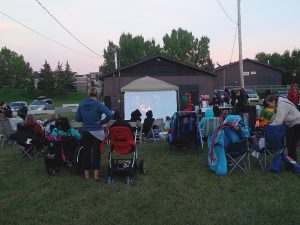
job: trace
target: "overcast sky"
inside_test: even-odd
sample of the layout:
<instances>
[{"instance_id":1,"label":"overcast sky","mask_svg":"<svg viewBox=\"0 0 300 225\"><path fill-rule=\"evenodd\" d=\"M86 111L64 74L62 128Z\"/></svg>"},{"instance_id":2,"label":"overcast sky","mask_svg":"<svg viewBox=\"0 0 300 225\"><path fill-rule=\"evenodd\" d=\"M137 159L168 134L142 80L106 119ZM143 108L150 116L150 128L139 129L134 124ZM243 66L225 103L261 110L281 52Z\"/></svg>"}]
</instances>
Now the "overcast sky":
<instances>
[{"instance_id":1,"label":"overcast sky","mask_svg":"<svg viewBox=\"0 0 300 225\"><path fill-rule=\"evenodd\" d=\"M237 21L237 0L125 0L38 0L51 13L83 43L102 56L104 47L106 49L109 39L117 45L120 36L123 32L135 35L141 35L147 40L153 38L162 45L162 38L166 33L170 33L172 29L180 27L193 33L194 37L208 36L210 40L210 52L214 63L225 64L229 63L236 29L236 25L225 15L218 2L222 4L228 16L233 20ZM243 58L254 58L256 53L263 51L267 53L277 52L282 53L286 50L300 49L300 0L241 0L243 52ZM86 56L65 48L46 39L23 27L0 13L0 47L6 47L24 56L25 60L29 62L35 71L40 69L46 59L54 70L58 61L64 63L68 60L73 71L80 73L98 72L98 68L102 63L104 59ZM53 20L35 0L0 0L0 11L40 33L54 40L71 48L91 56L96 56L77 42ZM236 61L238 57L238 44L237 39L232 61Z\"/></svg>"}]
</instances>

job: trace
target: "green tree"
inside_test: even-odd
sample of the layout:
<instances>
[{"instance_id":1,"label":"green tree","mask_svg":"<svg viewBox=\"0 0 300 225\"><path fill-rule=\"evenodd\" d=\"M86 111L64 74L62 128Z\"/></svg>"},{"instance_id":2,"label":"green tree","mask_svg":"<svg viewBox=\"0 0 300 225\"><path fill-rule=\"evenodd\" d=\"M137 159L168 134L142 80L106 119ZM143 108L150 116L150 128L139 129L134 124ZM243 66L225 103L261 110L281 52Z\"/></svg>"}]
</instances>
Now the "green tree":
<instances>
[{"instance_id":1,"label":"green tree","mask_svg":"<svg viewBox=\"0 0 300 225\"><path fill-rule=\"evenodd\" d=\"M32 70L29 63L26 63L23 56L22 55L18 55L16 52L12 51L5 47L3 47L0 52L0 86L4 86L12 88L24 88L30 83L30 79L32 74Z\"/></svg>"},{"instance_id":2,"label":"green tree","mask_svg":"<svg viewBox=\"0 0 300 225\"><path fill-rule=\"evenodd\" d=\"M160 45L156 43L157 42L153 39L151 40L149 40L144 43L144 47L145 55L146 58L151 57L156 55L160 55L162 53Z\"/></svg>"},{"instance_id":3,"label":"green tree","mask_svg":"<svg viewBox=\"0 0 300 225\"><path fill-rule=\"evenodd\" d=\"M137 36L133 36L129 33L123 33L119 39L119 45L115 45L113 42L109 41L108 47L104 51L103 58L104 56L104 63L100 67L100 73L104 74L115 70L115 59L114 54L117 53L118 62L117 63L118 67L122 67L143 59L149 57L157 55L161 53L161 49L159 45L157 45L154 39L146 41L144 39L141 35Z\"/></svg>"},{"instance_id":4,"label":"green tree","mask_svg":"<svg viewBox=\"0 0 300 225\"><path fill-rule=\"evenodd\" d=\"M213 70L214 66L211 57L210 59L210 54L209 45L210 41L208 37L204 36L199 39L194 37L193 33L182 29L182 28L176 29L178 30L173 29L170 35L168 33L163 37L164 47L163 49L165 54L170 57L175 58L180 61L182 61L199 67L203 67L204 69Z\"/></svg>"},{"instance_id":5,"label":"green tree","mask_svg":"<svg viewBox=\"0 0 300 225\"><path fill-rule=\"evenodd\" d=\"M194 37L192 33L187 31L180 28L177 30L173 29L170 34L171 35L167 34L163 37L164 48L163 46L164 53L168 56L172 58L176 58L177 60L189 63L193 63L189 60L191 59L191 54L194 46Z\"/></svg>"},{"instance_id":6,"label":"green tree","mask_svg":"<svg viewBox=\"0 0 300 225\"><path fill-rule=\"evenodd\" d=\"M53 97L55 94L55 80L53 75L53 71L51 69L50 65L49 65L46 60L45 62L42 69L40 71L39 75L38 88L41 92L41 93L50 97Z\"/></svg>"},{"instance_id":7,"label":"green tree","mask_svg":"<svg viewBox=\"0 0 300 225\"><path fill-rule=\"evenodd\" d=\"M103 53L104 62L100 67L99 69L100 73L105 74L114 70L115 68L114 55L116 52L118 56L119 54L119 47L116 45L111 41L110 40L107 49L104 49L104 55Z\"/></svg>"},{"instance_id":8,"label":"green tree","mask_svg":"<svg viewBox=\"0 0 300 225\"><path fill-rule=\"evenodd\" d=\"M276 53L269 54L262 52L256 54L255 58L260 62L279 68L283 71L283 84L289 84L293 82L295 82L299 83L300 81L300 51L299 49L295 49L291 52L287 49L282 55L278 53L274 52Z\"/></svg>"},{"instance_id":9,"label":"green tree","mask_svg":"<svg viewBox=\"0 0 300 225\"><path fill-rule=\"evenodd\" d=\"M54 84L55 89L55 93L54 94L58 96L64 96L66 93L65 85L66 86L63 68L62 64L59 61L56 68L56 69L53 73L54 81L55 79L55 86Z\"/></svg>"},{"instance_id":10,"label":"green tree","mask_svg":"<svg viewBox=\"0 0 300 225\"><path fill-rule=\"evenodd\" d=\"M75 80L74 76L75 74L72 70L68 61L67 62L65 66L64 75L65 83L65 87L66 91L75 91L76 89Z\"/></svg>"}]
</instances>

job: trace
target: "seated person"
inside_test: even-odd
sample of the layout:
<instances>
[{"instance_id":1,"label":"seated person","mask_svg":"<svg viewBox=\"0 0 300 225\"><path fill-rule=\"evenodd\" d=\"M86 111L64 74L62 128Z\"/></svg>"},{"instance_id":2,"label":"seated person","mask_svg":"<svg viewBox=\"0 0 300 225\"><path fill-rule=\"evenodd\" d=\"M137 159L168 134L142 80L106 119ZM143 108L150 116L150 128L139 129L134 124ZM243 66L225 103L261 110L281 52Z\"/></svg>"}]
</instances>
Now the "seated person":
<instances>
[{"instance_id":1,"label":"seated person","mask_svg":"<svg viewBox=\"0 0 300 225\"><path fill-rule=\"evenodd\" d=\"M42 149L43 147L43 129L40 124L38 124L35 120L35 119L34 115L30 114L28 114L25 119L24 126L32 126L34 129L34 136L35 134L33 141L34 144L37 148Z\"/></svg>"},{"instance_id":2,"label":"seated person","mask_svg":"<svg viewBox=\"0 0 300 225\"><path fill-rule=\"evenodd\" d=\"M268 106L264 108L261 112L259 118L259 127L263 127L269 124L271 120L271 119L275 113L275 108L270 107L267 105Z\"/></svg>"},{"instance_id":3,"label":"seated person","mask_svg":"<svg viewBox=\"0 0 300 225\"><path fill-rule=\"evenodd\" d=\"M78 142L74 141L74 139L79 140L81 140L81 136L79 132L75 129L71 127L68 119L69 118L63 117L60 118L56 120L55 128L51 132L52 138L53 136L55 140L59 140L63 138L69 138L67 137L73 138L69 141L63 142L63 148L65 157L69 167L73 164L70 162L72 162L77 145L78 147ZM48 137L51 138L50 134Z\"/></svg>"},{"instance_id":4,"label":"seated person","mask_svg":"<svg viewBox=\"0 0 300 225\"><path fill-rule=\"evenodd\" d=\"M46 121L44 125L45 125L45 131L44 129L45 135L46 139L50 133L51 134L52 131L55 127L55 122L61 117L57 114L52 114L48 117L50 118Z\"/></svg>"},{"instance_id":5,"label":"seated person","mask_svg":"<svg viewBox=\"0 0 300 225\"><path fill-rule=\"evenodd\" d=\"M215 105L213 107L214 117L216 117L220 118L220 123L223 122L223 117L221 109L220 110L219 106Z\"/></svg>"},{"instance_id":6,"label":"seated person","mask_svg":"<svg viewBox=\"0 0 300 225\"><path fill-rule=\"evenodd\" d=\"M20 116L24 121L27 115L28 109L26 105L22 105L20 109L17 111L17 115Z\"/></svg>"},{"instance_id":7,"label":"seated person","mask_svg":"<svg viewBox=\"0 0 300 225\"><path fill-rule=\"evenodd\" d=\"M141 116L142 116L141 112L137 109L131 113L131 117L129 121L135 122L138 121L142 122L141 121Z\"/></svg>"},{"instance_id":8,"label":"seated person","mask_svg":"<svg viewBox=\"0 0 300 225\"><path fill-rule=\"evenodd\" d=\"M35 135L35 136L42 137L43 135L43 129L40 124L38 124L35 120L35 119L34 115L30 114L28 114L25 119L24 127L25 126L32 126L34 127Z\"/></svg>"},{"instance_id":9,"label":"seated person","mask_svg":"<svg viewBox=\"0 0 300 225\"><path fill-rule=\"evenodd\" d=\"M147 110L146 117L144 120L143 127L143 132L147 138L148 136L150 131L153 123L155 119L153 118L153 114L151 110L149 110L148 112Z\"/></svg>"},{"instance_id":10,"label":"seated person","mask_svg":"<svg viewBox=\"0 0 300 225\"><path fill-rule=\"evenodd\" d=\"M77 140L80 140L81 138L81 136L79 132L74 128L70 127L69 121L68 118L64 117L60 117L62 118L57 119L55 124L55 128L52 130L51 135L52 135L56 138L59 136L63 137L61 138L69 137L73 137Z\"/></svg>"}]
</instances>

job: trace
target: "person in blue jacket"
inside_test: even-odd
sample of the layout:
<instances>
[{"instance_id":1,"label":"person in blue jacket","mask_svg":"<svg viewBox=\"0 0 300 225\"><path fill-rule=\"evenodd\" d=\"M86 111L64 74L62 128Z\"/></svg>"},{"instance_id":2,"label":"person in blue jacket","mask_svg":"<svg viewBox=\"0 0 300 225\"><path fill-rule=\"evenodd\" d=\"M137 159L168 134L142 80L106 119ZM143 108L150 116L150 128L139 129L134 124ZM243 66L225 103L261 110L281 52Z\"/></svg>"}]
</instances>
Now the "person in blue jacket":
<instances>
[{"instance_id":1,"label":"person in blue jacket","mask_svg":"<svg viewBox=\"0 0 300 225\"><path fill-rule=\"evenodd\" d=\"M104 140L105 136L102 124L107 123L112 117L112 112L104 105L98 100L100 92L96 87L92 87L89 93L90 98L84 100L80 102L79 106L76 113L76 121L83 122L82 131L82 143L85 150L83 156L84 177L87 179L89 178L89 169L94 170L94 180L99 182L100 172L100 143ZM101 120L103 113L105 116L105 118Z\"/></svg>"}]
</instances>

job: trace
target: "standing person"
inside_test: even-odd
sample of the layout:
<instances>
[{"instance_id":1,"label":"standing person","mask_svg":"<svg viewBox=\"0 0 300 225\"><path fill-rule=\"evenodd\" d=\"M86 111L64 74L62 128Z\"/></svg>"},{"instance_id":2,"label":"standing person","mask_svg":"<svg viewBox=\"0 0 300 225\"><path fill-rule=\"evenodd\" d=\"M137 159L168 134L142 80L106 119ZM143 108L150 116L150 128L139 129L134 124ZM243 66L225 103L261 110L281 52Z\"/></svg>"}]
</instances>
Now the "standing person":
<instances>
[{"instance_id":1,"label":"standing person","mask_svg":"<svg viewBox=\"0 0 300 225\"><path fill-rule=\"evenodd\" d=\"M233 108L233 110L234 110L236 103L236 94L234 89L232 89L231 92L230 97L231 95L231 104Z\"/></svg>"},{"instance_id":2,"label":"standing person","mask_svg":"<svg viewBox=\"0 0 300 225\"><path fill-rule=\"evenodd\" d=\"M267 102L270 108L271 107L276 108L276 113L272 119L270 125L274 125L275 126L279 125L284 124L288 127L287 132L287 139L288 155L297 162L296 146L300 138L300 113L296 107L292 102L287 99L282 98L275 95L269 95L267 98Z\"/></svg>"},{"instance_id":3,"label":"standing person","mask_svg":"<svg viewBox=\"0 0 300 225\"><path fill-rule=\"evenodd\" d=\"M100 145L104 138L104 132L102 124L107 123L112 117L112 113L108 108L98 101L100 92L96 87L92 87L89 94L90 98L84 100L80 102L78 109L76 113L76 121L83 122L82 131L82 139L84 150L83 160L84 174L85 179L89 179L89 171L91 168L94 172L94 180L99 182L100 176ZM105 119L101 120L102 113L106 115Z\"/></svg>"},{"instance_id":4,"label":"standing person","mask_svg":"<svg viewBox=\"0 0 300 225\"><path fill-rule=\"evenodd\" d=\"M229 104L230 100L230 93L227 87L226 89L225 87L224 92L224 102L227 104Z\"/></svg>"},{"instance_id":5,"label":"standing person","mask_svg":"<svg viewBox=\"0 0 300 225\"><path fill-rule=\"evenodd\" d=\"M298 107L299 101L299 92L298 85L297 83L293 83L291 86L291 88L288 92L288 97L287 97L289 101L291 101L299 110L299 105Z\"/></svg>"},{"instance_id":6,"label":"standing person","mask_svg":"<svg viewBox=\"0 0 300 225\"><path fill-rule=\"evenodd\" d=\"M12 118L12 112L10 106L8 105L7 104L5 101L1 101L0 106L0 113L2 113L4 117L11 118Z\"/></svg>"}]
</instances>

